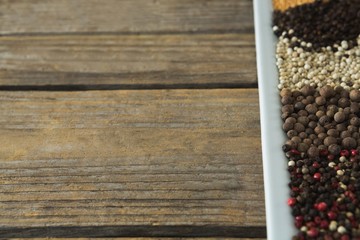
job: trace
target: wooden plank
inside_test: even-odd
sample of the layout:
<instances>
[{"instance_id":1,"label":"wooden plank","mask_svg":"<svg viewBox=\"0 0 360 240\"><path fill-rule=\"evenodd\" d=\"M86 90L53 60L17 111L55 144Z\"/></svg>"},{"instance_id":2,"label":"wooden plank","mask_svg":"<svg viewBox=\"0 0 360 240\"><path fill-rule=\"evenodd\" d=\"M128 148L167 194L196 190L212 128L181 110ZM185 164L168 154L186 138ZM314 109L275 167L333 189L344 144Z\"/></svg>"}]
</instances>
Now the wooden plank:
<instances>
[{"instance_id":1,"label":"wooden plank","mask_svg":"<svg viewBox=\"0 0 360 240\"><path fill-rule=\"evenodd\" d=\"M66 86L78 89L161 88L217 87L252 86L256 85L254 34L200 34L198 35L124 35L116 36L112 35L100 36L60 36L0 37L0 84L2 89L13 89L9 86L34 86L32 87Z\"/></svg>"},{"instance_id":2,"label":"wooden plank","mask_svg":"<svg viewBox=\"0 0 360 240\"><path fill-rule=\"evenodd\" d=\"M109 0L105 2L97 0L46 0L42 1L34 0L20 0L14 1L0 0L0 34L4 35L21 34L79 34L88 33L92 34L99 33L154 33L205 32L219 32L230 31L253 32L253 13L251 0L195 0L155 0L151 1L145 0Z\"/></svg>"},{"instance_id":3,"label":"wooden plank","mask_svg":"<svg viewBox=\"0 0 360 240\"><path fill-rule=\"evenodd\" d=\"M186 236L265 237L265 219L261 159L258 97L256 89L217 90L143 90L64 92L0 92L0 189L0 235L11 237L69 237L70 232L72 237L133 236Z\"/></svg>"}]
</instances>

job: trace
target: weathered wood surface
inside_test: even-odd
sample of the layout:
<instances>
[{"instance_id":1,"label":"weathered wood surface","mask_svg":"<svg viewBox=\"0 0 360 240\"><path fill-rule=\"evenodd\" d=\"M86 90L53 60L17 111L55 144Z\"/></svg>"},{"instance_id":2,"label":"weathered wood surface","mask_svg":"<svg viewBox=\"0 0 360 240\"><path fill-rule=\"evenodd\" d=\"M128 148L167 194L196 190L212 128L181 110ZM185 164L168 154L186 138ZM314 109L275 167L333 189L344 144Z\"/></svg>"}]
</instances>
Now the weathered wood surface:
<instances>
[{"instance_id":1,"label":"weathered wood surface","mask_svg":"<svg viewBox=\"0 0 360 240\"><path fill-rule=\"evenodd\" d=\"M100 89L179 88L250 87L256 86L255 50L253 34L200 34L198 35L117 35L94 36L34 36L0 37L0 89L10 90L17 89L21 86L32 89L48 89L49 85L54 86L65 86L69 89Z\"/></svg>"},{"instance_id":2,"label":"weathered wood surface","mask_svg":"<svg viewBox=\"0 0 360 240\"><path fill-rule=\"evenodd\" d=\"M18 35L86 34L93 35L99 33L114 33L118 34L139 33L186 33L217 32L221 33L228 32L253 32L252 0L182 0L108 0L104 1L94 0L24 0L0 0L0 35Z\"/></svg>"},{"instance_id":3,"label":"weathered wood surface","mask_svg":"<svg viewBox=\"0 0 360 240\"><path fill-rule=\"evenodd\" d=\"M36 237L67 236L85 237L100 236L139 236L138 234L153 236L224 236L265 237L264 205L262 175L258 102L256 89L217 90L140 90L63 92L0 92L0 141L2 145L0 152L0 235L15 237L32 236Z\"/></svg>"}]
</instances>

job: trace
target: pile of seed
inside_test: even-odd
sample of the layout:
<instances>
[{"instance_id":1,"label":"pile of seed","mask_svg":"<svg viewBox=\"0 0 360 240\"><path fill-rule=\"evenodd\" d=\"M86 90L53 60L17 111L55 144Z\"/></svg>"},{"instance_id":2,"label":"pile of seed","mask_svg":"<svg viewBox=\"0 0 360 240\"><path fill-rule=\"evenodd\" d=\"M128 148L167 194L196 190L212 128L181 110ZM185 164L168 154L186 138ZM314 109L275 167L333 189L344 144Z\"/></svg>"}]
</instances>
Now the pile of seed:
<instances>
[{"instance_id":1,"label":"pile of seed","mask_svg":"<svg viewBox=\"0 0 360 240\"><path fill-rule=\"evenodd\" d=\"M275 32L279 37L283 32L287 32L292 29L296 37L301 39L306 42L312 42L312 48L317 49L323 47L331 46L336 43L339 44L344 40L348 41L349 47L351 47L356 44L356 39L360 33L359 31L360 25L360 11L359 0L318 0L313 3L307 4L303 4L285 11L274 11L273 16L274 25L278 27Z\"/></svg>"},{"instance_id":2,"label":"pile of seed","mask_svg":"<svg viewBox=\"0 0 360 240\"><path fill-rule=\"evenodd\" d=\"M339 239L343 240L360 238L360 88L360 0L318 0L312 3L307 3L281 11L275 10L274 15L274 31L279 38L276 51L277 64L279 71L279 88L281 99L281 117L283 121L283 129L286 134L287 139L283 146L283 150L288 160L288 170L290 174L290 195L288 202L294 217L294 223L299 232L293 239Z\"/></svg>"}]
</instances>

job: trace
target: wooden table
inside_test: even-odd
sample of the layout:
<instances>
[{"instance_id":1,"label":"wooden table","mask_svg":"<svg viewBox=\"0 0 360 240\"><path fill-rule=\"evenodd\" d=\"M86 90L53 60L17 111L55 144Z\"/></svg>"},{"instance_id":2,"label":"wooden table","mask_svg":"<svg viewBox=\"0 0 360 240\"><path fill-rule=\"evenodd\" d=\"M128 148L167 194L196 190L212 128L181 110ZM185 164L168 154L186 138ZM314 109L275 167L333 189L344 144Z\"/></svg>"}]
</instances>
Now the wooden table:
<instances>
[{"instance_id":1,"label":"wooden table","mask_svg":"<svg viewBox=\"0 0 360 240\"><path fill-rule=\"evenodd\" d=\"M82 237L220 237L265 238L266 234L256 67L252 4L250 0L72 0L0 0L0 237Z\"/></svg>"}]
</instances>

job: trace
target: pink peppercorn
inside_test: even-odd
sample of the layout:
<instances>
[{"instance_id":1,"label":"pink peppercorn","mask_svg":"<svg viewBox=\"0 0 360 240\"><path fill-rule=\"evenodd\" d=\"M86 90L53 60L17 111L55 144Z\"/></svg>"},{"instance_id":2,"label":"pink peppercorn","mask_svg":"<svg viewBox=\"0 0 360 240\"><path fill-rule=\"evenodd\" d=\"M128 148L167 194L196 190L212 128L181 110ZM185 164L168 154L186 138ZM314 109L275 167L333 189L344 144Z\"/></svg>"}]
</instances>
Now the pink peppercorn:
<instances>
[{"instance_id":1,"label":"pink peppercorn","mask_svg":"<svg viewBox=\"0 0 360 240\"><path fill-rule=\"evenodd\" d=\"M310 237L317 237L319 233L318 229L314 228L310 228L307 232L307 235Z\"/></svg>"},{"instance_id":2,"label":"pink peppercorn","mask_svg":"<svg viewBox=\"0 0 360 240\"><path fill-rule=\"evenodd\" d=\"M327 156L329 153L327 149L324 149L319 152L320 156Z\"/></svg>"},{"instance_id":3,"label":"pink peppercorn","mask_svg":"<svg viewBox=\"0 0 360 240\"><path fill-rule=\"evenodd\" d=\"M354 156L358 155L359 154L358 150L354 149L351 150L351 155Z\"/></svg>"},{"instance_id":4,"label":"pink peppercorn","mask_svg":"<svg viewBox=\"0 0 360 240\"><path fill-rule=\"evenodd\" d=\"M314 179L316 180L320 180L321 178L321 174L319 173L315 173L313 176Z\"/></svg>"},{"instance_id":5,"label":"pink peppercorn","mask_svg":"<svg viewBox=\"0 0 360 240\"><path fill-rule=\"evenodd\" d=\"M335 156L331 154L327 156L327 158L329 161L333 161L335 158Z\"/></svg>"},{"instance_id":6,"label":"pink peppercorn","mask_svg":"<svg viewBox=\"0 0 360 240\"><path fill-rule=\"evenodd\" d=\"M317 162L315 162L311 165L315 168L320 168L320 164Z\"/></svg>"},{"instance_id":7,"label":"pink peppercorn","mask_svg":"<svg viewBox=\"0 0 360 240\"><path fill-rule=\"evenodd\" d=\"M290 198L287 200L287 204L290 206L294 206L296 203L296 198Z\"/></svg>"},{"instance_id":8,"label":"pink peppercorn","mask_svg":"<svg viewBox=\"0 0 360 240\"><path fill-rule=\"evenodd\" d=\"M327 204L325 202L322 202L318 203L316 207L317 209L317 210L321 211L325 211L327 208Z\"/></svg>"},{"instance_id":9,"label":"pink peppercorn","mask_svg":"<svg viewBox=\"0 0 360 240\"><path fill-rule=\"evenodd\" d=\"M291 149L290 152L295 155L300 155L301 153L297 150L295 149Z\"/></svg>"},{"instance_id":10,"label":"pink peppercorn","mask_svg":"<svg viewBox=\"0 0 360 240\"><path fill-rule=\"evenodd\" d=\"M320 223L320 228L325 229L327 229L329 226L329 222L325 220L322 220Z\"/></svg>"},{"instance_id":11,"label":"pink peppercorn","mask_svg":"<svg viewBox=\"0 0 360 240\"><path fill-rule=\"evenodd\" d=\"M348 150L344 149L345 150L341 150L340 154L341 156L348 157L350 154Z\"/></svg>"},{"instance_id":12,"label":"pink peppercorn","mask_svg":"<svg viewBox=\"0 0 360 240\"><path fill-rule=\"evenodd\" d=\"M345 235L341 236L340 240L350 240L350 237L348 235Z\"/></svg>"},{"instance_id":13,"label":"pink peppercorn","mask_svg":"<svg viewBox=\"0 0 360 240\"><path fill-rule=\"evenodd\" d=\"M328 218L331 220L335 220L337 218L337 214L335 212L331 211L330 210L327 214Z\"/></svg>"}]
</instances>

